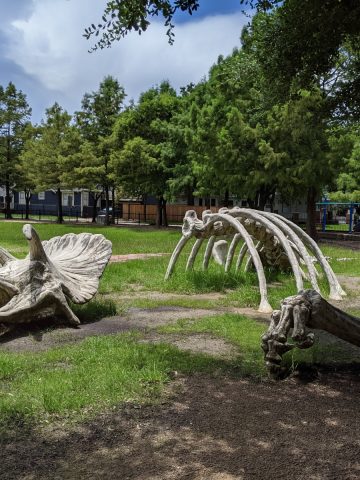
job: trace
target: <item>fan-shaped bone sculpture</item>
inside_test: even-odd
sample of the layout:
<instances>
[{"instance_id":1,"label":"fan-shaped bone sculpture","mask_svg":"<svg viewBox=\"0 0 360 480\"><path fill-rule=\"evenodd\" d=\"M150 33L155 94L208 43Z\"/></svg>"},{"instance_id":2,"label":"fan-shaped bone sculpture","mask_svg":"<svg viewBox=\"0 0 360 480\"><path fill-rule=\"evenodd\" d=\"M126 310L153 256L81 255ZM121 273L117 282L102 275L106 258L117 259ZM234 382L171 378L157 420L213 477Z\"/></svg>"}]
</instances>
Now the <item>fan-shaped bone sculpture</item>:
<instances>
[{"instance_id":1,"label":"fan-shaped bone sculpture","mask_svg":"<svg viewBox=\"0 0 360 480\"><path fill-rule=\"evenodd\" d=\"M0 320L3 329L12 324L29 322L51 316L64 318L72 325L77 326L80 322L68 305L68 300L78 304L86 303L94 296L98 288L100 277L111 256L112 244L103 235L86 233L76 234L68 234L41 242L37 233L31 225L27 224L23 228L23 233L28 241L30 251L26 259L18 260L5 250L0 247Z\"/></svg>"},{"instance_id":2,"label":"fan-shaped bone sculpture","mask_svg":"<svg viewBox=\"0 0 360 480\"><path fill-rule=\"evenodd\" d=\"M230 270L237 246L242 239L243 243L237 258L236 270L240 269L245 256L248 252L248 259L245 266L245 270L249 270L250 264L254 266L257 273L261 298L259 311L266 313L273 312L267 297L267 285L263 266L270 266L282 269L291 269L294 275L296 284L296 291L304 290L303 279L310 280L313 290L321 292L317 281L318 273L313 262L312 254L320 265L330 286L330 298L340 300L345 294L328 262L315 242L297 225L285 218L277 214L249 209L236 207L231 210L224 208L213 214L210 210L203 212L201 221L197 216L195 211L189 210L185 215L182 230L182 237L173 252L166 272L165 279L169 278L173 272L176 263L183 248L193 236L196 240L187 261L186 270L192 269L197 255L203 242L207 240L203 261L203 269L207 270L212 254L218 263L224 264L226 273ZM230 239L228 248L224 248L224 238Z\"/></svg>"},{"instance_id":3,"label":"fan-shaped bone sculpture","mask_svg":"<svg viewBox=\"0 0 360 480\"><path fill-rule=\"evenodd\" d=\"M303 349L311 347L314 342L314 333L307 328L324 330L348 342L360 347L360 319L344 312L324 300L319 293L313 290L304 290L293 296L285 298L281 303L280 310L276 310L272 313L270 325L267 332L262 337L262 348L264 352L266 364L271 374L277 375L281 370L282 355L288 351L296 347ZM287 343L288 336L291 337L294 343Z\"/></svg>"}]
</instances>

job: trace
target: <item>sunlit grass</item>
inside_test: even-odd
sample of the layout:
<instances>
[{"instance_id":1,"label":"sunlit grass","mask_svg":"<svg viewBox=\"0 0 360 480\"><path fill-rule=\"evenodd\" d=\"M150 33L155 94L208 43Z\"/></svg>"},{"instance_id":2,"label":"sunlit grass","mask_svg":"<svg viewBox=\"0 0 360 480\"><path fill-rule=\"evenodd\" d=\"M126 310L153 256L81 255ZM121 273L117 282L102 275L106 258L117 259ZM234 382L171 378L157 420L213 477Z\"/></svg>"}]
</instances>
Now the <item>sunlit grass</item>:
<instances>
[{"instance_id":1,"label":"sunlit grass","mask_svg":"<svg viewBox=\"0 0 360 480\"><path fill-rule=\"evenodd\" d=\"M121 402L132 402L141 403L155 400L160 397L164 386L173 371L186 374L197 372L209 373L223 371L238 372L238 365L201 354L194 355L183 351L164 343L156 345L138 342L138 335L134 333L90 338L74 346L68 346L34 354L28 353L17 354L0 352L0 427L6 428L13 423L17 424L31 420L42 421L56 414L64 417L78 418L102 411Z\"/></svg>"},{"instance_id":2,"label":"sunlit grass","mask_svg":"<svg viewBox=\"0 0 360 480\"><path fill-rule=\"evenodd\" d=\"M76 233L87 232L91 233L102 234L113 243L113 254L117 255L131 253L170 253L178 240L179 234L179 230L158 230L150 228L147 229L118 227L112 227L96 226L92 224L64 225L39 223L34 226L42 240L47 240L55 236L62 235L69 233ZM7 249L17 257L24 257L28 252L28 247L27 242L22 233L22 226L27 222L10 222L0 221L0 246Z\"/></svg>"}]
</instances>

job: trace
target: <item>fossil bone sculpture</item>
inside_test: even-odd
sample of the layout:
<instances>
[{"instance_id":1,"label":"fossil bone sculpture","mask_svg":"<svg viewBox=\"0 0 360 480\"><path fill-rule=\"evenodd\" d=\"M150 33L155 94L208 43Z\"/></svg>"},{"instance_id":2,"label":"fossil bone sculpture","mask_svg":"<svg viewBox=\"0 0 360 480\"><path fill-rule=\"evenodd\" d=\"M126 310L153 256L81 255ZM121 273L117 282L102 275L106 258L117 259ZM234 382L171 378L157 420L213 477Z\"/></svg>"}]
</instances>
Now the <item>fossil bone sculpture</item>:
<instances>
[{"instance_id":1,"label":"fossil bone sculpture","mask_svg":"<svg viewBox=\"0 0 360 480\"><path fill-rule=\"evenodd\" d=\"M267 367L272 374L276 375L281 369L282 355L288 351L296 347L303 349L311 347L314 342L314 333L307 328L319 329L324 330L348 342L360 347L360 319L344 312L330 304L322 298L320 294L313 290L304 290L293 296L285 298L281 303L281 309L273 312L271 318L271 322L267 332L262 337L262 348L264 352ZM292 339L293 343L288 343L288 336Z\"/></svg>"},{"instance_id":2,"label":"fossil bone sculpture","mask_svg":"<svg viewBox=\"0 0 360 480\"><path fill-rule=\"evenodd\" d=\"M64 318L72 325L77 326L80 322L68 305L68 300L78 304L86 303L94 296L98 288L100 277L111 256L112 243L100 234L81 233L77 235L72 233L52 238L48 241L41 242L37 233L31 225L27 224L23 226L23 233L28 241L30 251L27 257L21 260L17 259L0 247L0 323L2 323L2 331L6 331L12 324L29 322L51 316Z\"/></svg>"},{"instance_id":3,"label":"fossil bone sculpture","mask_svg":"<svg viewBox=\"0 0 360 480\"><path fill-rule=\"evenodd\" d=\"M213 214L210 210L203 212L201 221L197 216L195 211L189 210L185 215L182 230L182 237L173 252L166 272L165 279L170 277L181 252L188 241L194 237L196 240L187 261L186 270L192 269L197 255L203 242L207 240L203 261L203 269L207 270L212 254L218 263L223 264L226 272L230 270L233 261L237 246L243 241L236 263L236 270L240 269L247 252L248 258L245 267L247 271L252 264L257 273L261 298L259 311L266 313L273 312L267 297L267 285L263 266L270 266L282 269L291 269L294 275L296 284L296 292L304 289L303 279L309 280L314 290L320 293L320 289L317 281L318 273L313 262L313 255L320 265L329 284L330 290L330 298L340 300L345 294L329 264L316 243L297 225L285 218L277 214L249 209L236 207L231 210L224 208ZM227 249L224 243L224 238L230 239Z\"/></svg>"}]
</instances>

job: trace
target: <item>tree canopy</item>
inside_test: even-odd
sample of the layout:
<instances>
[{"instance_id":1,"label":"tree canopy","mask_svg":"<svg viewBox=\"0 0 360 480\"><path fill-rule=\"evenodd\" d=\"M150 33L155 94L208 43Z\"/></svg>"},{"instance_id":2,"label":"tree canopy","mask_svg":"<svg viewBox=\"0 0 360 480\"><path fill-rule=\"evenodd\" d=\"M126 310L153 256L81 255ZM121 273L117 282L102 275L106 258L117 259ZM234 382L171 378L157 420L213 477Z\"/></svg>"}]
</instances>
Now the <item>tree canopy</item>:
<instances>
[{"instance_id":1,"label":"tree canopy","mask_svg":"<svg viewBox=\"0 0 360 480\"><path fill-rule=\"evenodd\" d=\"M16 89L15 85L10 81L8 85L5 89L0 85L0 185L5 185L6 193L5 198L6 218L11 218L10 206L11 200L11 189L17 183L19 157L23 146L23 133L31 114L31 109L27 102L26 95L21 91Z\"/></svg>"},{"instance_id":2,"label":"tree canopy","mask_svg":"<svg viewBox=\"0 0 360 480\"><path fill-rule=\"evenodd\" d=\"M132 31L136 31L140 34L146 31L151 22L150 18L162 16L164 20L164 24L167 29L166 34L171 45L174 41L174 25L173 16L179 11L192 15L200 6L200 0L123 0L115 1L111 0L106 2L101 21L93 24L86 28L83 36L88 39L101 35L100 40L98 40L92 48L92 50L102 49L111 46L113 42L119 40ZM248 5L259 10L270 9L281 0L239 0L239 4Z\"/></svg>"}]
</instances>

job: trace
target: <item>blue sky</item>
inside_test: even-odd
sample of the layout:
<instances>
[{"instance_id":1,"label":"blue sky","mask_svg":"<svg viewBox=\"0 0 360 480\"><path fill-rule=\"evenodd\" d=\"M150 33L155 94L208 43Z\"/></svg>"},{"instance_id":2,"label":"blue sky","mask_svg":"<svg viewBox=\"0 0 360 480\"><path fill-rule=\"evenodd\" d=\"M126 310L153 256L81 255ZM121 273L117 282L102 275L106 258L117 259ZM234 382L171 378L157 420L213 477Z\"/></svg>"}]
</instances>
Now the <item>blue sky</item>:
<instances>
[{"instance_id":1,"label":"blue sky","mask_svg":"<svg viewBox=\"0 0 360 480\"><path fill-rule=\"evenodd\" d=\"M79 107L83 94L97 89L100 82L106 75L114 75L124 87L128 98L136 99L141 92L167 78L176 89L190 82L197 82L207 74L209 68L216 60L219 54L229 54L235 46L239 46L239 39L242 28L249 20L242 13L243 8L238 0L201 0L199 9L192 17L185 13L176 15L175 46L168 45L165 30L160 21L154 21L144 35L131 34L108 49L89 54L88 50L91 44L82 37L83 30L91 23L97 23L100 19L106 0L0 0L1 11L0 24L0 85L6 86L10 80L27 95L28 101L33 110L33 122L39 122L44 115L45 109L57 101L72 114Z\"/></svg>"}]
</instances>

